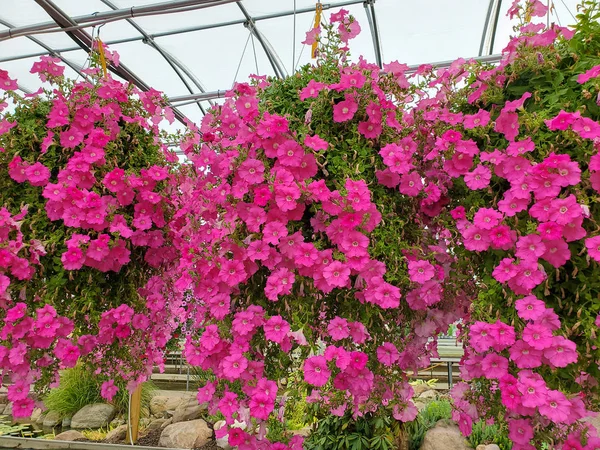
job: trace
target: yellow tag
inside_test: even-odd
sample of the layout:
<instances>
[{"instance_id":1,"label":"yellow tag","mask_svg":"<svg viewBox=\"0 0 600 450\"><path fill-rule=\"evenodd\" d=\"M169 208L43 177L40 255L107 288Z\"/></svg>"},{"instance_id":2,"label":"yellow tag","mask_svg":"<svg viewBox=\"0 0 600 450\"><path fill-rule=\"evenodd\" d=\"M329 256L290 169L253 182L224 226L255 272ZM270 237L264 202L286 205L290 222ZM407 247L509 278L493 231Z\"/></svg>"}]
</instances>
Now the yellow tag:
<instances>
[{"instance_id":1,"label":"yellow tag","mask_svg":"<svg viewBox=\"0 0 600 450\"><path fill-rule=\"evenodd\" d=\"M103 44L102 42L99 38L97 41L98 45L98 49L100 60L104 75L106 79L108 75L107 70L107 66L104 51Z\"/></svg>"},{"instance_id":2,"label":"yellow tag","mask_svg":"<svg viewBox=\"0 0 600 450\"><path fill-rule=\"evenodd\" d=\"M320 26L321 22L321 15L323 8L322 4L320 2L316 4L316 11L314 28L316 28ZM316 54L318 46L318 45L317 41L313 42L312 47L311 55L313 59L316 58Z\"/></svg>"}]
</instances>

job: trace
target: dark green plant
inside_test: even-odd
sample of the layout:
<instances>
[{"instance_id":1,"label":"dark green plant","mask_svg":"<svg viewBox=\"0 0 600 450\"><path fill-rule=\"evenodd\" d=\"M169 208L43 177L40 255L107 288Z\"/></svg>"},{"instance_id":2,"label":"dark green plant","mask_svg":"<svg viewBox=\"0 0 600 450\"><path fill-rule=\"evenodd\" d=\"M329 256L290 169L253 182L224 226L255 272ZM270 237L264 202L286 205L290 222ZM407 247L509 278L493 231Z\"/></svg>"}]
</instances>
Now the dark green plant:
<instances>
[{"instance_id":1,"label":"dark green plant","mask_svg":"<svg viewBox=\"0 0 600 450\"><path fill-rule=\"evenodd\" d=\"M495 424L487 425L482 421L473 424L472 434L468 438L468 442L473 448L477 448L478 445L487 444L495 444L499 446L501 450L508 450L512 449L512 443L508 437L508 434L506 428Z\"/></svg>"},{"instance_id":2,"label":"dark green plant","mask_svg":"<svg viewBox=\"0 0 600 450\"><path fill-rule=\"evenodd\" d=\"M439 420L450 419L452 414L452 404L447 400L443 399L438 401L433 401L427 404L414 421L406 424L404 430L408 440L408 446L409 450L419 450L427 431L435 426L435 425Z\"/></svg>"},{"instance_id":3,"label":"dark green plant","mask_svg":"<svg viewBox=\"0 0 600 450\"><path fill-rule=\"evenodd\" d=\"M44 403L49 410L58 412L62 417L72 415L85 406L94 403L102 403L106 401L100 396L100 391L103 380L81 365L79 365L73 368L65 370L61 373L60 384L57 388L51 389L44 399ZM128 410L129 394L125 386L118 383L119 389L112 402L119 414L126 414ZM149 414L149 404L156 388L152 382L147 382L142 385L141 415L146 418Z\"/></svg>"},{"instance_id":4,"label":"dark green plant","mask_svg":"<svg viewBox=\"0 0 600 450\"><path fill-rule=\"evenodd\" d=\"M319 421L316 429L305 441L304 448L308 450L394 450L391 420L389 416L381 416L369 413L364 416L354 420L350 414L345 414L342 418L330 415Z\"/></svg>"}]
</instances>

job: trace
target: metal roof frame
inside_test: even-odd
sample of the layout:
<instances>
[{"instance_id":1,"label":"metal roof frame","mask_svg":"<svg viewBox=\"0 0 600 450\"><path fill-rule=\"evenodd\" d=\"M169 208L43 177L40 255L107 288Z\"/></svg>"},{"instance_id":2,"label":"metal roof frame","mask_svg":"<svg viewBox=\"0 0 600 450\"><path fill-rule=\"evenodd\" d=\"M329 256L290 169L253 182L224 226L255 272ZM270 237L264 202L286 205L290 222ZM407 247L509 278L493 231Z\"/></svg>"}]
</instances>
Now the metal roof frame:
<instances>
[{"instance_id":1,"label":"metal roof frame","mask_svg":"<svg viewBox=\"0 0 600 450\"><path fill-rule=\"evenodd\" d=\"M225 97L227 90L219 90L215 91L193 94L188 95L174 96L169 98L170 103L176 105L183 105L201 101L212 100ZM488 55L475 57L467 59L477 62L494 64L500 62L502 55L498 54L493 55ZM425 63L431 65L436 68L443 68L450 67L454 62L454 60L449 60L445 61L442 61L430 63ZM422 64L417 64L413 65L410 65L406 73L409 74L416 72Z\"/></svg>"},{"instance_id":2,"label":"metal roof frame","mask_svg":"<svg viewBox=\"0 0 600 450\"><path fill-rule=\"evenodd\" d=\"M63 62L80 74L84 75L81 67L64 57L63 53L79 50L90 52L93 42L92 38L85 29L97 25L119 20L125 20L136 29L139 35L130 37L106 41L104 45L111 45L139 41L151 46L162 56L185 86L189 94L169 97L169 101L179 122L185 123L186 118L176 107L196 103L201 111L206 112L200 102L209 102L224 97L226 90L207 92L195 74L157 42L157 38L236 25L244 25L260 44L277 78L285 78L288 74L283 63L267 39L258 29L256 22L300 14L315 13L315 7L309 7L268 14L252 16L246 9L241 0L174 0L128 8L119 8L109 0L101 0L110 10L81 16L71 17L62 11L50 0L35 0L52 18L55 22L45 22L16 28L6 21L0 18L0 24L9 28L0 32L0 41L19 36L25 36L33 42L42 47L45 51L0 58L0 62L16 61L48 54L59 57ZM177 13L226 4L235 2L244 18L222 22L177 29L152 34L148 33L132 19L136 17ZM479 56L473 59L484 62L494 63L500 61L500 55L492 55L502 0L490 0L482 34ZM363 4L370 28L376 62L379 67L383 67L382 47L376 15L375 0L344 0L338 2L322 4L323 10ZM76 47L52 48L32 35L40 33L60 32L68 34L76 43ZM144 91L150 88L142 79L121 63L118 68L110 65L110 71ZM443 61L431 64L437 67L448 67L453 61ZM415 71L420 65L414 65L409 68L409 73ZM30 91L19 86L25 93Z\"/></svg>"},{"instance_id":3,"label":"metal roof frame","mask_svg":"<svg viewBox=\"0 0 600 450\"><path fill-rule=\"evenodd\" d=\"M146 38L142 41L149 45L157 51L166 61L181 80L191 94L194 92L192 88L184 76L184 73L192 82L200 92L205 92L205 89L199 81L181 62L159 45L145 32L143 28L136 23L133 19L126 19L128 23L134 27L137 31ZM109 0L100 0L107 6L114 10L119 9ZM198 106L202 113L205 114L205 110L201 104L197 103Z\"/></svg>"},{"instance_id":4,"label":"metal roof frame","mask_svg":"<svg viewBox=\"0 0 600 450\"><path fill-rule=\"evenodd\" d=\"M158 33L148 34L149 38L155 39L163 37L200 31L236 25L244 25L249 20L246 18L217 23L177 29ZM295 15L293 10L276 13L250 17L254 23L264 20L266 20ZM364 3L364 0L348 0L335 3L323 4L323 10L341 7ZM0 62L7 62L31 58L41 56L47 54L44 52L36 52L27 54L9 57L0 58ZM107 46L145 40L144 36L140 36L104 41ZM53 49L56 54L79 50L78 46ZM299 14L314 13L315 8L302 8L296 10L295 14ZM238 1L240 0L231 0L229 2Z\"/></svg>"},{"instance_id":5,"label":"metal roof frame","mask_svg":"<svg viewBox=\"0 0 600 450\"><path fill-rule=\"evenodd\" d=\"M238 0L172 0L160 3L101 12L69 18L73 23L72 28L83 28L129 18L139 17L151 15L158 15L174 13L231 3ZM41 33L65 31L62 26L57 28L55 22L50 21L42 23L9 29L0 32L0 41L20 36L28 36Z\"/></svg>"},{"instance_id":6,"label":"metal roof frame","mask_svg":"<svg viewBox=\"0 0 600 450\"><path fill-rule=\"evenodd\" d=\"M376 62L379 67L383 69L383 64L382 51L378 27L376 18L375 7L375 0L365 0L364 3L365 12L367 17L373 42L374 49Z\"/></svg>"},{"instance_id":7,"label":"metal roof frame","mask_svg":"<svg viewBox=\"0 0 600 450\"><path fill-rule=\"evenodd\" d=\"M54 4L52 0L35 0L37 4L45 10L55 21L57 25L66 29L77 24L74 19L70 17ZM151 88L145 82L123 64L119 64L118 67L110 63L109 67L112 72L129 82L130 82L143 91L147 91ZM92 51L93 39L84 29L74 29L66 32L81 48L88 53ZM173 112L176 118L182 123L186 124L186 117L177 109L173 107Z\"/></svg>"}]
</instances>

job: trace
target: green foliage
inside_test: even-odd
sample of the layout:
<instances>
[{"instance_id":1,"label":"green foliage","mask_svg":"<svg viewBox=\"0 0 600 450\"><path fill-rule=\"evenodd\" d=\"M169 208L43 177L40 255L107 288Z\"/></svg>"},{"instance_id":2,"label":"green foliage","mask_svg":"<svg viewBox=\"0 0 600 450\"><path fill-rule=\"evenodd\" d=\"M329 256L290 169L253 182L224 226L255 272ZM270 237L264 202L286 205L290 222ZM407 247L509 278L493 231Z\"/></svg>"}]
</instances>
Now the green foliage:
<instances>
[{"instance_id":1,"label":"green foliage","mask_svg":"<svg viewBox=\"0 0 600 450\"><path fill-rule=\"evenodd\" d=\"M524 47L519 50L519 57L507 69L508 85L491 87L483 94L480 102L473 105L465 103L465 91L459 91L453 101L464 114L472 114L480 108L489 111L494 119L505 102L518 99L526 92L533 94L520 113L521 136L529 136L535 142L535 150L527 156L534 161L540 161L553 152L568 155L580 165L583 183L572 191L581 203L589 207L590 217L583 225L589 235L593 235L600 220L600 196L587 184L589 158L595 153L594 144L589 140L582 139L571 130L550 131L543 121L555 117L561 110L576 111L596 121L600 121L600 81L592 79L582 85L577 82L577 76L600 63L600 41L596 37L600 35L600 4L596 1L583 1L573 37L548 47ZM572 382L582 373L588 373L591 380L600 378L600 370L596 362L600 357L600 341L594 321L600 309L600 278L597 265L590 262L583 249L583 241L569 243L571 258L559 271L545 261L540 261L549 278L532 292L558 315L561 321L561 334L577 344L580 356L577 363L558 369L543 367L538 370L552 389L559 389L569 396L578 394L582 388L581 384ZM492 322L499 320L514 325L519 331L525 325L514 310L514 301L519 298L491 277L492 270L505 255L500 252L486 252L485 259L473 260L481 290L473 305L473 319ZM468 218L478 207L495 207L507 187L492 179L491 188L486 192L468 190L462 181L456 182L451 197L455 203L448 208L461 205L466 208ZM464 138L476 140L480 148L506 148L506 138L493 132L491 123L486 129L479 129L466 132ZM516 215L514 223L509 224L521 235L534 233L538 222L524 212ZM491 394L487 383L482 383L480 394L485 400L482 405L499 404L497 394ZM598 403L600 392L597 384L584 387L595 392L596 396L586 396L593 405ZM497 410L490 410L485 417L495 417Z\"/></svg>"},{"instance_id":2,"label":"green foliage","mask_svg":"<svg viewBox=\"0 0 600 450\"><path fill-rule=\"evenodd\" d=\"M79 365L73 368L61 371L60 384L57 388L51 389L44 399L44 403L49 410L58 412L62 416L71 416L84 406L95 403L104 403L105 401L100 394L101 385L104 380L101 379L85 367ZM114 383L120 388L112 402L119 414L126 414L128 409L129 394L125 386L116 382ZM142 405L141 414L143 418L149 416L149 404L156 388L152 382L147 382L142 385Z\"/></svg>"},{"instance_id":3,"label":"green foliage","mask_svg":"<svg viewBox=\"0 0 600 450\"><path fill-rule=\"evenodd\" d=\"M38 437L44 432L41 430L35 430L31 424L21 424L11 425L10 417L6 416L0 416L0 436L19 437L24 437L29 438L34 437Z\"/></svg>"},{"instance_id":4,"label":"green foliage","mask_svg":"<svg viewBox=\"0 0 600 450\"><path fill-rule=\"evenodd\" d=\"M97 333L96 326L103 312L124 303L139 311L146 305L137 290L144 285L153 272L144 259L145 248L128 244L131 261L118 272L104 272L85 266L79 270L65 270L60 257L66 250L65 241L81 229L66 227L62 220L53 221L49 219L45 208L47 201L42 195L43 188L17 182L8 175L8 164L17 156L30 164L41 162L51 171L50 182L56 182L59 171L64 168L75 152L58 144L58 134L45 153L41 151L43 139L48 135L47 119L52 103L50 99L58 95L48 91L46 97L23 98L15 92L6 93L15 103L14 111L4 114L3 118L18 125L0 137L0 181L0 206L6 207L11 214L16 214L26 207L27 213L21 225L25 243L37 239L48 253L42 257L31 280L11 280L12 293L18 292L20 300L39 309L48 303L57 310L58 314L74 321L74 335ZM165 164L163 153L154 133L138 124L121 121L116 138L107 144L104 150L107 164L94 168L95 185L89 190L101 195L105 193L101 181L106 173L116 167L122 168L128 174L139 174L142 168ZM142 370L144 361L131 357L131 350L115 342L110 349L111 356L127 362L133 369ZM124 115L148 117L140 101L130 97L129 101L119 105ZM69 99L73 94L73 81L61 80L58 89L60 96ZM46 390L54 375L51 371L45 370L35 386L38 391ZM135 206L131 205L118 211L131 223ZM38 355L31 355L34 359L45 353L39 350ZM87 232L91 237L95 237L93 232Z\"/></svg>"},{"instance_id":5,"label":"green foliage","mask_svg":"<svg viewBox=\"0 0 600 450\"><path fill-rule=\"evenodd\" d=\"M414 421L406 424L404 429L408 438L408 446L409 450L417 450L421 447L425 434L429 429L433 428L438 421L450 419L452 414L452 405L448 400L442 399L443 400L433 401L427 404Z\"/></svg>"},{"instance_id":6,"label":"green foliage","mask_svg":"<svg viewBox=\"0 0 600 450\"><path fill-rule=\"evenodd\" d=\"M507 431L506 429L495 424L491 425L486 425L484 421L480 421L473 424L472 433L468 438L468 441L473 448L477 448L478 445L485 444L495 444L499 446L501 450L510 450L512 447L512 443L508 437Z\"/></svg>"},{"instance_id":7,"label":"green foliage","mask_svg":"<svg viewBox=\"0 0 600 450\"><path fill-rule=\"evenodd\" d=\"M317 429L305 440L304 448L308 450L394 450L391 420L388 416L381 416L369 413L355 420L349 414L339 417L331 415L319 420Z\"/></svg>"}]
</instances>

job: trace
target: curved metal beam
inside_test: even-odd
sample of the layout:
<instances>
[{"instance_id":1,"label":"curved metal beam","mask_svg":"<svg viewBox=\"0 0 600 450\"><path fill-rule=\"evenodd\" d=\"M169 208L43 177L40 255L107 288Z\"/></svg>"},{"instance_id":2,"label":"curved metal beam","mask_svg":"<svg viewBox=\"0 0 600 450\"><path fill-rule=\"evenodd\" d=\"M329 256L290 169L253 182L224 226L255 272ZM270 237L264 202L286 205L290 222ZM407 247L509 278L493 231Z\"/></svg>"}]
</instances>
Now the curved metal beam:
<instances>
[{"instance_id":1,"label":"curved metal beam","mask_svg":"<svg viewBox=\"0 0 600 450\"><path fill-rule=\"evenodd\" d=\"M68 28L73 25L78 25L75 21L54 4L51 0L35 0L37 4L41 6L58 25L63 28ZM112 72L129 82L133 84L143 91L147 91L151 88L145 82L126 67L125 65L121 64L117 67L111 64L108 66ZM92 37L83 29L78 29L66 32L83 50L89 53L92 49L93 41ZM173 112L175 116L185 126L187 118L177 109L173 107Z\"/></svg>"},{"instance_id":2,"label":"curved metal beam","mask_svg":"<svg viewBox=\"0 0 600 450\"><path fill-rule=\"evenodd\" d=\"M146 33L144 29L140 26L132 19L126 19L128 23L134 27L138 32L144 36L143 42L146 43L156 50L166 61L184 84L190 93L194 93L194 91L182 73L182 71L186 74L201 92L205 92L204 88L201 84L189 70L180 68L178 62L174 57L161 47ZM117 7L110 0L102 0L103 3L115 11ZM201 104L196 103L203 114L207 113Z\"/></svg>"},{"instance_id":3,"label":"curved metal beam","mask_svg":"<svg viewBox=\"0 0 600 450\"><path fill-rule=\"evenodd\" d=\"M239 19L212 24L200 25L192 27L178 29L150 34L149 35L152 39L156 39L173 35L195 32L205 30L237 25L242 25L246 23L248 19ZM257 16L253 17L254 22L279 18L294 15L294 10ZM334 8L348 6L363 3L365 0L347 0L342 2L330 3L323 3L323 10L328 10ZM143 35L117 39L104 42L107 45L112 45L140 41L144 39ZM30 58L40 56L46 54L45 52L38 52L23 55L0 58L0 62L5 62ZM55 53L63 53L81 49L76 46L74 47L67 47L54 49ZM314 7L297 9L296 14L314 13L315 9Z\"/></svg>"},{"instance_id":4,"label":"curved metal beam","mask_svg":"<svg viewBox=\"0 0 600 450\"><path fill-rule=\"evenodd\" d=\"M253 18L247 11L240 1L236 3L246 18L246 22L244 24L257 39L261 45L275 73L278 78L285 78L287 74L281 61L272 47L268 42L266 38L258 29Z\"/></svg>"},{"instance_id":5,"label":"curved metal beam","mask_svg":"<svg viewBox=\"0 0 600 450\"><path fill-rule=\"evenodd\" d=\"M237 0L171 0L171 1L121 9L110 11L105 11L87 15L74 17L72 27L86 26L90 26L129 18L153 15L159 15L179 12L230 3ZM0 32L0 41L15 37L40 33L57 31L55 22L45 22L11 29Z\"/></svg>"},{"instance_id":6,"label":"curved metal beam","mask_svg":"<svg viewBox=\"0 0 600 450\"><path fill-rule=\"evenodd\" d=\"M50 55L55 56L61 59L64 63L70 67L80 75L87 79L87 75L82 72L83 67L80 66L63 57L62 55L55 53L53 49L38 39L32 36L27 36L27 38L38 45L47 50ZM13 28L13 25L0 17L0 24L9 28Z\"/></svg>"},{"instance_id":7,"label":"curved metal beam","mask_svg":"<svg viewBox=\"0 0 600 450\"><path fill-rule=\"evenodd\" d=\"M382 55L381 45L378 26L377 23L374 6L375 0L366 0L364 3L365 12L367 16L372 37L376 61L377 65L381 68L383 68Z\"/></svg>"}]
</instances>

